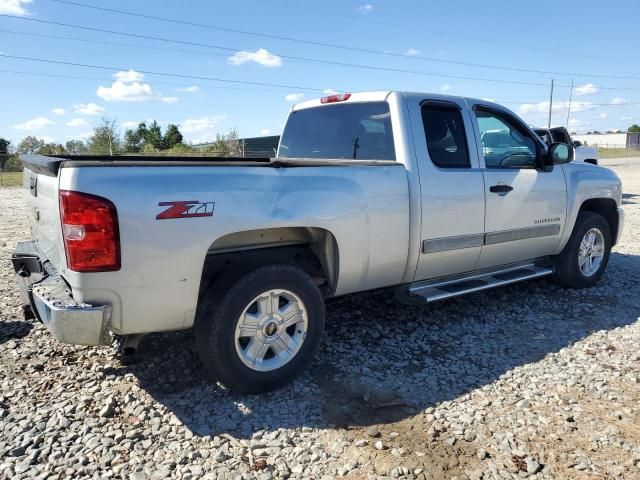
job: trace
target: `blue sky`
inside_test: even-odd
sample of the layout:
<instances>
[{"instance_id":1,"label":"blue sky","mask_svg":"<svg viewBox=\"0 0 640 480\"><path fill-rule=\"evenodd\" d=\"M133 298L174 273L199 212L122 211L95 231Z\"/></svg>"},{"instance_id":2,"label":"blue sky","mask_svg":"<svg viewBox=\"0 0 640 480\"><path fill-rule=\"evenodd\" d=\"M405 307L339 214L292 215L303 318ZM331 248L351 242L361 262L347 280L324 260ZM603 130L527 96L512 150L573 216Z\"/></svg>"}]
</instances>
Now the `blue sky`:
<instances>
[{"instance_id":1,"label":"blue sky","mask_svg":"<svg viewBox=\"0 0 640 480\"><path fill-rule=\"evenodd\" d=\"M571 80L575 82L570 123L571 131L623 129L640 121L640 74L637 21L640 16L638 0L623 0L602 9L602 2L539 0L533 3L510 0L441 2L412 0L360 1L245 0L221 1L75 0L79 3L221 27L216 29L112 13L49 0L0 0L0 13L19 17L0 16L0 59L0 89L4 114L0 118L0 135L17 143L22 136L33 135L63 143L70 138L85 138L102 116L116 119L123 129L145 119L179 124L187 140L194 142L208 141L217 134L236 127L242 137L280 133L290 105L300 100L322 96L324 91L407 90L455 94L491 99L506 105L534 125L546 125L550 78L555 78L553 125L565 125ZM295 57L423 73L375 70L288 58ZM6 55L109 67L104 69L14 59ZM119 35L39 22L33 20L63 23L130 34ZM217 82L211 78L270 84L266 86ZM389 53L385 54L334 48L316 43ZM491 69L466 63L503 67Z\"/></svg>"}]
</instances>

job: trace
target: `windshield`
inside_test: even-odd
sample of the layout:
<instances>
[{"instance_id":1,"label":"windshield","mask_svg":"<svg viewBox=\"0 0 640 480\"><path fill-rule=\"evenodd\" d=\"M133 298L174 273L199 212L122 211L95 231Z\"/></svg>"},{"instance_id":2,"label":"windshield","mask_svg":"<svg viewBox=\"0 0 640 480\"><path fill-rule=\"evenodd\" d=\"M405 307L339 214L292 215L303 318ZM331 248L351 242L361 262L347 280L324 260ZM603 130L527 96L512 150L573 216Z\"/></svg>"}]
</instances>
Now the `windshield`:
<instances>
[{"instance_id":1,"label":"windshield","mask_svg":"<svg viewBox=\"0 0 640 480\"><path fill-rule=\"evenodd\" d=\"M395 160L395 153L389 109L387 102L371 102L367 103L338 104L300 110L292 112L285 127L279 150L279 157L288 158L322 158L368 160Z\"/></svg>"}]
</instances>

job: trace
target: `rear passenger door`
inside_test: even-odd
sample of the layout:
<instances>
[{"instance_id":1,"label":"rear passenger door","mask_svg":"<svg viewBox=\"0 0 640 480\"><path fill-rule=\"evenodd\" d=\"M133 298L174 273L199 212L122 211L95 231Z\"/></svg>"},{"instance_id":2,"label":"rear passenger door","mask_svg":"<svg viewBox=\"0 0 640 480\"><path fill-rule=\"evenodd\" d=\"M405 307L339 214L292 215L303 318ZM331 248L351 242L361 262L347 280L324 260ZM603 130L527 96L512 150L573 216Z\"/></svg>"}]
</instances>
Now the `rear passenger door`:
<instances>
[{"instance_id":1,"label":"rear passenger door","mask_svg":"<svg viewBox=\"0 0 640 480\"><path fill-rule=\"evenodd\" d=\"M472 271L476 266L482 247L484 231L484 187L482 174L479 165L478 153L473 140L473 128L470 116L462 99L426 99L421 102L409 102L420 181L422 223L421 250L415 278L420 280Z\"/></svg>"}]
</instances>

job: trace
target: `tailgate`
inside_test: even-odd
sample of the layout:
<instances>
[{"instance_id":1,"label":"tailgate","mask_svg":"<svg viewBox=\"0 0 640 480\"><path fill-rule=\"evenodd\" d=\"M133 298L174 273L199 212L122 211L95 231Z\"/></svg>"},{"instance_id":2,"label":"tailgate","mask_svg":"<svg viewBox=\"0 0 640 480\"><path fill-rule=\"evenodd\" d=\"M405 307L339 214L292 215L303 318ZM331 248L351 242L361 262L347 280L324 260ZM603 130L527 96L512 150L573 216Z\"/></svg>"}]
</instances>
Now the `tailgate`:
<instances>
[{"instance_id":1,"label":"tailgate","mask_svg":"<svg viewBox=\"0 0 640 480\"><path fill-rule=\"evenodd\" d=\"M28 206L31 235L37 246L54 267L59 270L64 259L64 255L60 223L58 191L59 184L58 177L47 173L37 173L29 168L27 163L23 173L23 183Z\"/></svg>"}]
</instances>

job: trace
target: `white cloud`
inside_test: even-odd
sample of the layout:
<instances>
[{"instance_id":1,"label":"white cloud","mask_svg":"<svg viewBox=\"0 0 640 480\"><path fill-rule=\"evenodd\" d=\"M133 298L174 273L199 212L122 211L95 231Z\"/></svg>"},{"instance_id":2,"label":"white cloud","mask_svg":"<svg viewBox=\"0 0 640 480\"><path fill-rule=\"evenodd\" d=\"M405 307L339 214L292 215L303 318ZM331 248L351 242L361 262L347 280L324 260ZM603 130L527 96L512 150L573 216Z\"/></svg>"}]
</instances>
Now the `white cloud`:
<instances>
[{"instance_id":1,"label":"white cloud","mask_svg":"<svg viewBox=\"0 0 640 480\"><path fill-rule=\"evenodd\" d=\"M359 7L358 6L358 10L362 13L370 13L373 9L374 8L372 4L366 4Z\"/></svg>"},{"instance_id":2,"label":"white cloud","mask_svg":"<svg viewBox=\"0 0 640 480\"><path fill-rule=\"evenodd\" d=\"M599 114L596 118L600 119L604 119L608 118L608 114L604 112L603 112Z\"/></svg>"},{"instance_id":3,"label":"white cloud","mask_svg":"<svg viewBox=\"0 0 640 480\"><path fill-rule=\"evenodd\" d=\"M96 93L99 97L108 102L140 102L152 100L157 100L166 103L174 103L179 99L176 97L167 97L154 90L148 83L142 83L145 74L132 70L127 71L121 71L114 74L115 80L110 87L99 86Z\"/></svg>"},{"instance_id":4,"label":"white cloud","mask_svg":"<svg viewBox=\"0 0 640 480\"><path fill-rule=\"evenodd\" d=\"M294 94L289 94L285 96L285 100L288 102L296 102L301 100L304 98L304 94L302 93L292 93Z\"/></svg>"},{"instance_id":5,"label":"white cloud","mask_svg":"<svg viewBox=\"0 0 640 480\"><path fill-rule=\"evenodd\" d=\"M23 130L37 130L51 125L55 125L56 123L49 119L45 117L40 116L31 120L29 120L23 123L19 124L13 126L14 129Z\"/></svg>"},{"instance_id":6,"label":"white cloud","mask_svg":"<svg viewBox=\"0 0 640 480\"><path fill-rule=\"evenodd\" d=\"M32 3L32 0L0 0L0 14L6 14L20 16L26 16L30 14L25 7L28 4Z\"/></svg>"},{"instance_id":7,"label":"white cloud","mask_svg":"<svg viewBox=\"0 0 640 480\"><path fill-rule=\"evenodd\" d=\"M544 101L534 104L522 104L519 109L521 114L536 114L547 113L549 110L549 101ZM575 113L592 109L595 106L589 102L573 101L571 104L571 112ZM552 108L553 112L558 111L566 110L569 106L569 102L554 102Z\"/></svg>"},{"instance_id":8,"label":"white cloud","mask_svg":"<svg viewBox=\"0 0 640 480\"><path fill-rule=\"evenodd\" d=\"M577 96L590 95L599 92L599 88L593 84L591 83L587 83L587 84L575 87L574 90L574 94Z\"/></svg>"},{"instance_id":9,"label":"white cloud","mask_svg":"<svg viewBox=\"0 0 640 480\"><path fill-rule=\"evenodd\" d=\"M180 125L180 130L184 133L189 133L202 132L206 130L209 130L215 127L222 121L226 118L224 115L220 115L216 116L211 116L199 118L189 119L184 120ZM195 139L194 142L198 143Z\"/></svg>"},{"instance_id":10,"label":"white cloud","mask_svg":"<svg viewBox=\"0 0 640 480\"><path fill-rule=\"evenodd\" d=\"M620 97L616 97L611 100L611 104L614 105L623 105L629 103L628 100L625 99Z\"/></svg>"},{"instance_id":11,"label":"white cloud","mask_svg":"<svg viewBox=\"0 0 640 480\"><path fill-rule=\"evenodd\" d=\"M228 63L238 66L248 62L253 62L266 67L272 68L277 67L281 67L283 63L282 58L276 55L272 54L267 50L260 47L256 52L244 51L239 51L230 57L228 59Z\"/></svg>"},{"instance_id":12,"label":"white cloud","mask_svg":"<svg viewBox=\"0 0 640 480\"><path fill-rule=\"evenodd\" d=\"M66 126L71 127L78 127L87 126L88 122L83 118L76 118L71 120L66 123Z\"/></svg>"},{"instance_id":13,"label":"white cloud","mask_svg":"<svg viewBox=\"0 0 640 480\"><path fill-rule=\"evenodd\" d=\"M52 113L56 114L57 115L64 115L66 114L66 110L63 108L54 108L53 110L52 108Z\"/></svg>"},{"instance_id":14,"label":"white cloud","mask_svg":"<svg viewBox=\"0 0 640 480\"><path fill-rule=\"evenodd\" d=\"M271 133L270 129L263 129L261 130L260 131L260 135L265 136L269 135Z\"/></svg>"},{"instance_id":15,"label":"white cloud","mask_svg":"<svg viewBox=\"0 0 640 480\"><path fill-rule=\"evenodd\" d=\"M421 52L420 50L413 48L408 48L404 53L404 55L411 56L415 56L420 54Z\"/></svg>"},{"instance_id":16,"label":"white cloud","mask_svg":"<svg viewBox=\"0 0 640 480\"><path fill-rule=\"evenodd\" d=\"M442 92L446 92L452 89L451 85L447 84L444 84L444 85L440 87L440 89Z\"/></svg>"},{"instance_id":17,"label":"white cloud","mask_svg":"<svg viewBox=\"0 0 640 480\"><path fill-rule=\"evenodd\" d=\"M328 89L323 90L323 94L328 95L333 95L338 93L337 91L331 88L326 88Z\"/></svg>"},{"instance_id":18,"label":"white cloud","mask_svg":"<svg viewBox=\"0 0 640 480\"><path fill-rule=\"evenodd\" d=\"M133 121L126 121L121 124L121 126L125 129L131 129L137 127L137 125L141 122Z\"/></svg>"},{"instance_id":19,"label":"white cloud","mask_svg":"<svg viewBox=\"0 0 640 480\"><path fill-rule=\"evenodd\" d=\"M197 93L200 89L200 87L196 85L192 85L187 87L177 89L176 91L180 92L189 93Z\"/></svg>"},{"instance_id":20,"label":"white cloud","mask_svg":"<svg viewBox=\"0 0 640 480\"><path fill-rule=\"evenodd\" d=\"M80 140L84 141L89 139L93 134L93 132L91 131L87 131L73 135L66 136L68 140Z\"/></svg>"},{"instance_id":21,"label":"white cloud","mask_svg":"<svg viewBox=\"0 0 640 480\"><path fill-rule=\"evenodd\" d=\"M623 116L619 118L624 121L629 121L633 120L633 117L631 116Z\"/></svg>"},{"instance_id":22,"label":"white cloud","mask_svg":"<svg viewBox=\"0 0 640 480\"><path fill-rule=\"evenodd\" d=\"M105 108L94 103L89 103L85 104L81 103L78 103L73 106L75 113L83 115L99 115L105 112L106 110Z\"/></svg>"},{"instance_id":23,"label":"white cloud","mask_svg":"<svg viewBox=\"0 0 640 480\"><path fill-rule=\"evenodd\" d=\"M140 82L144 80L144 74L133 70L129 70L127 71L120 71L114 74L113 73L113 77L120 81L127 83L136 82Z\"/></svg>"},{"instance_id":24,"label":"white cloud","mask_svg":"<svg viewBox=\"0 0 640 480\"><path fill-rule=\"evenodd\" d=\"M193 139L192 142L194 144L198 144L211 143L216 140L216 133L212 132L207 132L198 137Z\"/></svg>"}]
</instances>

